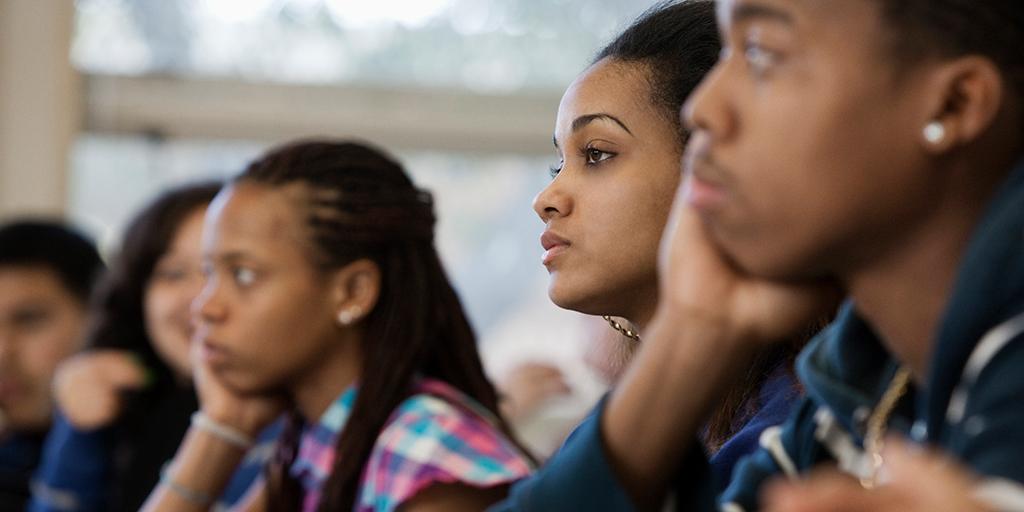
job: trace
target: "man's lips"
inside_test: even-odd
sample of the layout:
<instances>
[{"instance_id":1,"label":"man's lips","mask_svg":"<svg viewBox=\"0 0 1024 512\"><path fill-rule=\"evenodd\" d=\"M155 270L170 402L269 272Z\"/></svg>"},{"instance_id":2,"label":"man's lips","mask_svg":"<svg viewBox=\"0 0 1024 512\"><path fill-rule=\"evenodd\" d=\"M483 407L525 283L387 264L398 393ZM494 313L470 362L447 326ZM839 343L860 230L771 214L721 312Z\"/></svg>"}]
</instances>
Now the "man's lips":
<instances>
[{"instance_id":1,"label":"man's lips","mask_svg":"<svg viewBox=\"0 0 1024 512\"><path fill-rule=\"evenodd\" d=\"M713 210L721 207L727 198L726 176L723 170L717 166L703 153L698 153L690 162L686 178L686 201L697 210L706 211Z\"/></svg>"},{"instance_id":2,"label":"man's lips","mask_svg":"<svg viewBox=\"0 0 1024 512\"><path fill-rule=\"evenodd\" d=\"M542 258L543 265L549 265L552 260L571 246L571 242L549 231L545 231L542 235L540 240L545 252Z\"/></svg>"}]
</instances>

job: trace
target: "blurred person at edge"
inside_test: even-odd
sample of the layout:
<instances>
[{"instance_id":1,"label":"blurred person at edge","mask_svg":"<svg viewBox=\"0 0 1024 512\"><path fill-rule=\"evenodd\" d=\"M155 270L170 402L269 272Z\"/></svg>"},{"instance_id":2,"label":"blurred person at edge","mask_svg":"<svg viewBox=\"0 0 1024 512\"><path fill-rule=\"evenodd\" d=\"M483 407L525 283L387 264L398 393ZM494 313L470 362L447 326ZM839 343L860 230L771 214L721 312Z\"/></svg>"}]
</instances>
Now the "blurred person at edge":
<instances>
[{"instance_id":1,"label":"blurred person at edge","mask_svg":"<svg viewBox=\"0 0 1024 512\"><path fill-rule=\"evenodd\" d=\"M0 226L0 502L5 510L20 508L28 497L30 477L39 460L42 443L51 423L51 382L56 366L77 349L86 323L88 298L96 278L102 273L104 266L94 244L80 234L55 221L21 220Z\"/></svg>"}]
</instances>

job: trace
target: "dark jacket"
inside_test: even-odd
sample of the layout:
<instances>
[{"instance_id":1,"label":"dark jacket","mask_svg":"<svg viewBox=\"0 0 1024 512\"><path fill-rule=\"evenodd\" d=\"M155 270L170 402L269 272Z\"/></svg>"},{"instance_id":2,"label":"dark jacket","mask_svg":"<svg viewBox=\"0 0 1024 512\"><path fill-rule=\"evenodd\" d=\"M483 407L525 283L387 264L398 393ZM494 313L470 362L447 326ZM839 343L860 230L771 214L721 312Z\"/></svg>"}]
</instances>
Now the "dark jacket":
<instances>
[{"instance_id":1,"label":"dark jacket","mask_svg":"<svg viewBox=\"0 0 1024 512\"><path fill-rule=\"evenodd\" d=\"M38 464L45 434L24 434L18 433L6 437L0 444L0 510L22 510L28 499L30 492L30 482L31 476Z\"/></svg>"},{"instance_id":2,"label":"dark jacket","mask_svg":"<svg viewBox=\"0 0 1024 512\"><path fill-rule=\"evenodd\" d=\"M112 426L92 431L78 430L58 413L46 442L42 461L35 475L32 499L27 510L33 512L106 512L138 510L158 483L163 466L173 457L189 426L191 416L197 407L195 394L190 386L149 398L148 406L130 409ZM280 420L264 431L235 473L228 487L219 499L221 504L230 505L240 501L252 482L260 475L263 465L270 457L281 426Z\"/></svg>"},{"instance_id":3,"label":"dark jacket","mask_svg":"<svg viewBox=\"0 0 1024 512\"><path fill-rule=\"evenodd\" d=\"M599 437L600 412L603 408L603 400L584 420L567 440L557 454L535 475L514 485L508 500L490 509L497 511L535 510L630 510L629 499L618 485L599 444L593 444ZM713 487L727 480L737 462L757 449L759 439L763 431L784 421L793 405L800 397L799 389L790 370L781 364L769 376L762 386L756 404L756 411L722 447L705 463L703 445L695 443L696 462L688 467L708 468L702 476ZM577 486L582 492L560 492L566 486ZM601 489L601 492L587 493L589 486ZM676 478L689 479L688 473L682 471Z\"/></svg>"}]
</instances>

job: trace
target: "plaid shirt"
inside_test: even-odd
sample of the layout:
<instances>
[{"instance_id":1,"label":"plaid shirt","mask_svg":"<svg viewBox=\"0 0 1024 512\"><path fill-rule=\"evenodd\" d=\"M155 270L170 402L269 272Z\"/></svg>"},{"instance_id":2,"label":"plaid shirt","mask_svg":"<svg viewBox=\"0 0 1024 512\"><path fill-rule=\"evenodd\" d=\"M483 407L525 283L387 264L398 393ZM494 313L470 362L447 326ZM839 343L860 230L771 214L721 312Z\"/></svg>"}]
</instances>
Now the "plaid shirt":
<instances>
[{"instance_id":1,"label":"plaid shirt","mask_svg":"<svg viewBox=\"0 0 1024 512\"><path fill-rule=\"evenodd\" d=\"M436 483L460 483L480 487L488 487L509 483L527 476L532 469L530 462L497 428L493 415L473 400L444 382L431 379L421 379L416 382L413 394L399 405L378 437L361 477L360 494L354 510L361 512L390 512L422 490ZM319 503L321 487L326 480L334 461L336 440L348 417L355 400L356 387L349 387L325 412L317 424L304 428L297 458L290 472L305 488L304 512L313 512Z\"/></svg>"}]
</instances>

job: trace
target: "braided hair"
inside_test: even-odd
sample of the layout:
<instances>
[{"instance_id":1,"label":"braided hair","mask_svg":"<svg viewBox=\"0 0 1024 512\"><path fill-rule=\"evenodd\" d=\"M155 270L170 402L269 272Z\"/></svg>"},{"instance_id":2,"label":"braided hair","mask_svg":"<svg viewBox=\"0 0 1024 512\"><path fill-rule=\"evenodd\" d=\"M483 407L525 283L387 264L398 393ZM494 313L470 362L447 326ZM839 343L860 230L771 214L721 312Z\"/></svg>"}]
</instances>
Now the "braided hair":
<instances>
[{"instance_id":1,"label":"braided hair","mask_svg":"<svg viewBox=\"0 0 1024 512\"><path fill-rule=\"evenodd\" d=\"M460 302L445 273L433 243L434 212L430 194L416 188L396 161L375 149L359 143L306 139L277 148L250 164L237 181L278 187L304 183L309 193L308 223L312 234L312 263L321 270L337 269L358 259L370 259L380 267L383 282L378 303L366 318L366 341L361 347L361 386L349 419L337 441L334 465L323 489L319 510L351 510L358 495L360 478L378 436L392 412L408 395L416 375L442 380L468 395L500 419L497 392L485 376L472 330ZM293 412L267 476L271 510L296 510L302 494L298 484L287 473L297 454L300 420ZM512 438L503 420L499 426Z\"/></svg>"}]
</instances>

